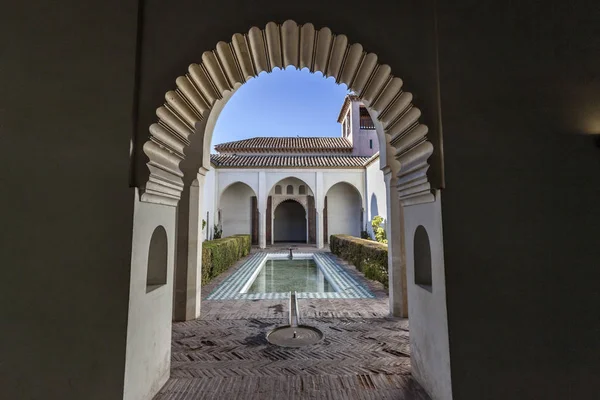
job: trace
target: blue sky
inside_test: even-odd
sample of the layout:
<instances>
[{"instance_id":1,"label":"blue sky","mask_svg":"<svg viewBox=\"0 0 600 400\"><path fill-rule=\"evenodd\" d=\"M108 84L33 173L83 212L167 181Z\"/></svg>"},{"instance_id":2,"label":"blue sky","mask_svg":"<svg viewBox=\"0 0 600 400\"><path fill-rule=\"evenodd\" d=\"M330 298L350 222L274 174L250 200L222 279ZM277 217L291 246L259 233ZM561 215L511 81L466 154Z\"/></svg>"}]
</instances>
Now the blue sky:
<instances>
[{"instance_id":1,"label":"blue sky","mask_svg":"<svg viewBox=\"0 0 600 400\"><path fill-rule=\"evenodd\" d=\"M256 78L251 79L236 92L225 106L216 124L211 145L258 136L340 136L341 128L337 121L338 114L348 91L346 85L337 85L333 78L325 79L321 73L312 74L306 69L299 71L292 67L282 70L277 69L270 74L262 73Z\"/></svg>"}]
</instances>

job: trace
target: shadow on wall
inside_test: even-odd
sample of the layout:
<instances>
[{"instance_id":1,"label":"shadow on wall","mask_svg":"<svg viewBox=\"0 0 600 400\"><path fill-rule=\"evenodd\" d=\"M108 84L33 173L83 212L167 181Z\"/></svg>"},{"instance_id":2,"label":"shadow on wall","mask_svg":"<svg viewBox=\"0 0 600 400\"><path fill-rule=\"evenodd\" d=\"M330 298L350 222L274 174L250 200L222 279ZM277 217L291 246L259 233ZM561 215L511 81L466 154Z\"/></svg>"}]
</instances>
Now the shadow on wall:
<instances>
[{"instance_id":1,"label":"shadow on wall","mask_svg":"<svg viewBox=\"0 0 600 400\"><path fill-rule=\"evenodd\" d=\"M158 226L152 234L149 248L147 274L146 279L146 293L150 292L167 283L167 272L168 262L167 264L168 248L167 234L164 227Z\"/></svg>"},{"instance_id":2,"label":"shadow on wall","mask_svg":"<svg viewBox=\"0 0 600 400\"><path fill-rule=\"evenodd\" d=\"M374 235L375 232L374 232L370 222L371 222L374 217L379 215L377 196L374 192L371 197L370 204L370 220L366 227L366 229L370 234Z\"/></svg>"}]
</instances>

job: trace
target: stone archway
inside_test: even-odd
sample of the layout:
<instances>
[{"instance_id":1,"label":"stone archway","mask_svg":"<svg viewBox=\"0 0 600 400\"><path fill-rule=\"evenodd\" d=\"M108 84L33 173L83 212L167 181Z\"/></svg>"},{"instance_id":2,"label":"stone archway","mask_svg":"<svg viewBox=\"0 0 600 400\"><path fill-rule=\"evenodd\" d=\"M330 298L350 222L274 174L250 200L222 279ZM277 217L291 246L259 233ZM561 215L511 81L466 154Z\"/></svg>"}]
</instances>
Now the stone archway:
<instances>
[{"instance_id":1,"label":"stone archway","mask_svg":"<svg viewBox=\"0 0 600 400\"><path fill-rule=\"evenodd\" d=\"M203 125L218 101L227 97L250 78L255 77L261 72L291 66L308 69L312 72L320 71L327 77L334 77L337 83L344 83L359 97L382 127L384 133L379 133L382 165L389 165L397 178L397 190L402 204L417 204L435 201L427 175L428 165L427 160L433 151L433 146L427 139L428 128L419 122L420 110L412 104L412 94L402 90L403 80L393 76L389 65L379 64L376 54L365 52L359 43L350 44L346 36L333 34L329 28L316 29L311 23L301 25L289 20L280 25L270 21L263 30L253 26L247 34L234 33L231 43L219 42L215 50L203 52L201 64L191 64L186 75L176 79L177 88L166 93L166 103L157 109L158 122L150 125L150 138L143 147L148 159L148 180L140 183L142 201L176 205L184 188L183 171L179 168L198 125ZM201 142L210 143L212 132L206 132ZM209 161L204 157L204 166Z\"/></svg>"},{"instance_id":2,"label":"stone archway","mask_svg":"<svg viewBox=\"0 0 600 400\"><path fill-rule=\"evenodd\" d=\"M292 200L300 204L305 209L306 225L306 238L305 240L307 244L315 244L317 230L315 217L316 213L315 204L315 190L312 184L300 178L306 178L295 174L280 174L282 175L270 177L267 181L271 181L272 185L268 192L266 215L267 233L267 243L273 245L277 240L276 232L278 223L275 214L277 207L282 203L288 200ZM282 187L282 193L278 194L276 190L277 186ZM304 194L300 194L299 187L304 186ZM292 187L292 194L287 194L290 186Z\"/></svg>"},{"instance_id":3,"label":"stone archway","mask_svg":"<svg viewBox=\"0 0 600 400\"><path fill-rule=\"evenodd\" d=\"M412 94L403 90L403 80L392 75L388 65L378 63L378 56L365 52L359 43L350 44L346 36L333 34L329 28L316 29L311 23L301 24L289 20L280 25L270 21L263 30L253 26L246 34L234 34L230 43L219 42L214 50L203 52L201 64L191 64L186 74L176 79L177 88L166 93L166 102L156 110L158 121L150 126L150 138L142 147L148 158L148 179L140 183L140 201L168 205L178 205L178 220L185 219L190 212L187 197L193 196L187 182L196 179L201 183L198 190L202 190L203 177L209 168L209 150L213 129L218 115L231 95L249 79L261 73L291 66L322 72L326 77L334 77L337 83L347 85L363 103L371 115L378 135L381 165L385 176L391 237L390 250L390 276L391 283L390 308L393 315L406 317L408 313L405 282L406 270L402 240L402 206L435 202L435 196L428 179L428 158L433 152L433 146L427 139L428 128L419 122L421 111L412 104ZM316 226L323 226L323 199L316 197ZM201 249L200 245L190 246L190 254L177 260L200 260ZM259 216L267 213L267 195L258 193ZM267 227L263 217L259 223L260 247L266 247L265 233ZM317 232L317 247L323 247L322 232ZM187 313L187 318L192 315L198 316L200 308L196 304L193 314ZM189 277L198 275L184 266ZM188 293L187 299L199 298L192 293ZM195 290L193 285L186 285L186 291ZM188 152L197 156L185 158Z\"/></svg>"},{"instance_id":4,"label":"stone archway","mask_svg":"<svg viewBox=\"0 0 600 400\"><path fill-rule=\"evenodd\" d=\"M428 128L419 121L422 112L412 104L412 94L403 90L403 80L392 75L388 65L378 63L378 57L372 53L366 53L360 43L350 44L346 36L333 34L329 28L316 29L311 23L301 25L289 20L280 25L270 21L264 29L253 27L245 34L234 34L230 43L219 42L214 50L203 53L201 63L190 65L187 73L176 80L177 88L165 94L166 102L156 110L158 121L150 126L150 137L142 147L149 160L147 175L137 182L141 203L152 203L157 207L178 206L178 221L185 219L197 205L189 199L200 198L205 176L209 166L209 151L213 127L220 112L231 95L249 79L261 73L291 66L322 72L326 77L334 77L337 83L346 84L365 105L373 120L379 141L381 168L384 172L391 234L389 250L390 310L394 316L408 317L407 295L403 237L403 205L439 204L436 193L432 190L428 176L429 165L428 160L434 149L427 136ZM197 318L200 312L200 289L199 280L202 243L190 245L187 255L180 250L181 260L193 260L186 267L186 319ZM267 211L267 194L264 183L259 183L258 204L259 214ZM316 225L322 224L323 200L316 200ZM414 365L429 370L427 360L416 359ZM315 188L318 193L324 189L323 181L316 177ZM267 230L263 218L259 224L261 233ZM195 234L196 227L190 224L189 231ZM317 236L317 247L322 243L322 237ZM189 184L196 179L198 186Z\"/></svg>"}]
</instances>

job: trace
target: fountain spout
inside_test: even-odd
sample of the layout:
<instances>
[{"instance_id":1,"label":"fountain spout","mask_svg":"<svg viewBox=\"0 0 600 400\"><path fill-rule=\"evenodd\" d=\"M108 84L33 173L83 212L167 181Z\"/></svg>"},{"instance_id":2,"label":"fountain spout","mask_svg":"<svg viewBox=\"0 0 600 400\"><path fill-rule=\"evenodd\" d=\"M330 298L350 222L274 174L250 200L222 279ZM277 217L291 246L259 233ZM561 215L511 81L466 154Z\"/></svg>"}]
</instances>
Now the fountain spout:
<instances>
[{"instance_id":1,"label":"fountain spout","mask_svg":"<svg viewBox=\"0 0 600 400\"><path fill-rule=\"evenodd\" d=\"M301 347L311 345L320 341L323 337L323 333L316 328L300 324L299 312L296 292L290 292L289 311L289 325L277 328L267 334L267 340L271 343L279 346L288 347Z\"/></svg>"},{"instance_id":2,"label":"fountain spout","mask_svg":"<svg viewBox=\"0 0 600 400\"><path fill-rule=\"evenodd\" d=\"M299 311L297 301L297 293L295 292L290 292L289 315L289 325L294 328L299 326L300 325L299 320Z\"/></svg>"}]
</instances>

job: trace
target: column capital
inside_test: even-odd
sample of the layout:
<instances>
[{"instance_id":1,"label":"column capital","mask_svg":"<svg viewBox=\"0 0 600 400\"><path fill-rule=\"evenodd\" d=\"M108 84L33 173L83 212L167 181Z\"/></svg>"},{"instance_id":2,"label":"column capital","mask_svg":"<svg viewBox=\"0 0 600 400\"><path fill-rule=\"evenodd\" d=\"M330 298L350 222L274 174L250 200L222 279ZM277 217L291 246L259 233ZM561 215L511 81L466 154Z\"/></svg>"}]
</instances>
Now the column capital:
<instances>
[{"instance_id":1,"label":"column capital","mask_svg":"<svg viewBox=\"0 0 600 400\"><path fill-rule=\"evenodd\" d=\"M198 175L200 175L204 177L209 170L208 169L204 167L200 167L198 171Z\"/></svg>"}]
</instances>

